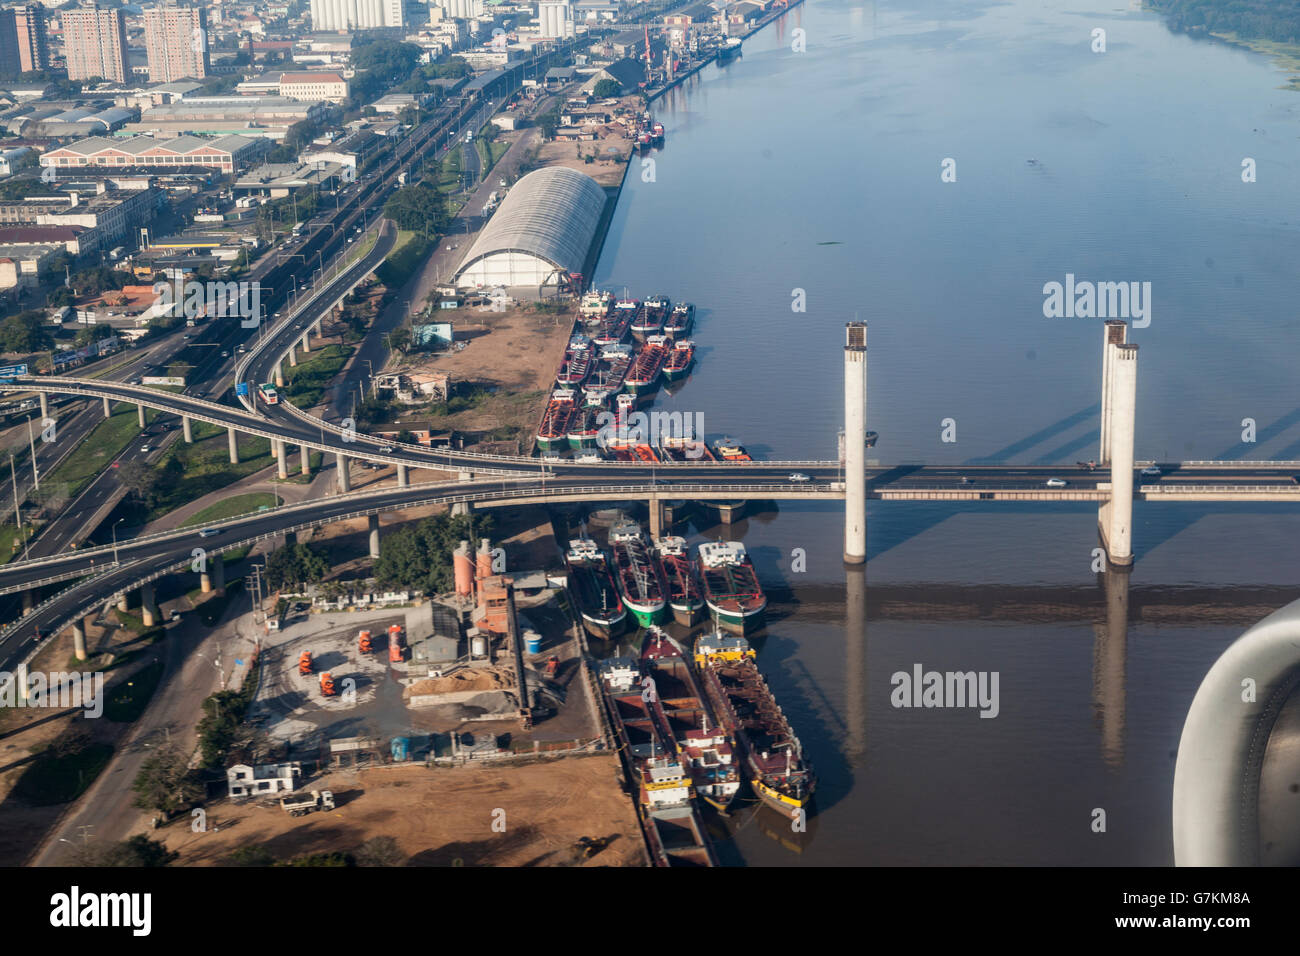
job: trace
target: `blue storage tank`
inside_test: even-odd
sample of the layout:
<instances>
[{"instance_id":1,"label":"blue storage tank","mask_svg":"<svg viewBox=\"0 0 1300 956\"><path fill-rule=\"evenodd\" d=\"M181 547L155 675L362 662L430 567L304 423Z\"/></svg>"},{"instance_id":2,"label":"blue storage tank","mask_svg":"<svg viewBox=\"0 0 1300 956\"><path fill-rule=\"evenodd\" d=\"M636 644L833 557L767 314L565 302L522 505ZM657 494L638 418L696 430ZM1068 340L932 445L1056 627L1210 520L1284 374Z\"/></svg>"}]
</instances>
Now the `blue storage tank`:
<instances>
[{"instance_id":1,"label":"blue storage tank","mask_svg":"<svg viewBox=\"0 0 1300 956\"><path fill-rule=\"evenodd\" d=\"M409 738L405 737L395 737L391 743L391 753L394 761L407 761L410 747Z\"/></svg>"},{"instance_id":2,"label":"blue storage tank","mask_svg":"<svg viewBox=\"0 0 1300 956\"><path fill-rule=\"evenodd\" d=\"M537 654L541 652L542 648L542 636L536 631L529 630L524 633L527 653L532 654Z\"/></svg>"}]
</instances>

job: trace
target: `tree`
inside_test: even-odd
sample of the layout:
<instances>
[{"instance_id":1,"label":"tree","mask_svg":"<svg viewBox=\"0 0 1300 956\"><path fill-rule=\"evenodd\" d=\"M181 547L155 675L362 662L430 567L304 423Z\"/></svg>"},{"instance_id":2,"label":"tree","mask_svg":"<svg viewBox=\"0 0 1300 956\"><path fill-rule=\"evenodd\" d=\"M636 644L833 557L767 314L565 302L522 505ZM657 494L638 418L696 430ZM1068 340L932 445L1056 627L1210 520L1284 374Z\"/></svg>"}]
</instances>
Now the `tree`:
<instances>
[{"instance_id":1,"label":"tree","mask_svg":"<svg viewBox=\"0 0 1300 956\"><path fill-rule=\"evenodd\" d=\"M226 858L224 865L232 867L267 867L275 865L277 861L273 854L263 845L249 845L237 848Z\"/></svg>"},{"instance_id":2,"label":"tree","mask_svg":"<svg viewBox=\"0 0 1300 956\"><path fill-rule=\"evenodd\" d=\"M126 840L101 847L88 845L76 854L78 864L87 867L134 867L165 867L179 858L179 853L168 849L164 843L140 834Z\"/></svg>"},{"instance_id":3,"label":"tree","mask_svg":"<svg viewBox=\"0 0 1300 956\"><path fill-rule=\"evenodd\" d=\"M406 859L406 855L402 851L394 838L387 836L378 836L366 841L359 849L355 855L356 865L362 867L392 867L399 866Z\"/></svg>"},{"instance_id":4,"label":"tree","mask_svg":"<svg viewBox=\"0 0 1300 956\"><path fill-rule=\"evenodd\" d=\"M157 750L143 763L132 788L136 795L132 804L142 809L159 811L168 816L193 806L202 799L203 790L189 769L187 756L177 748L168 746Z\"/></svg>"},{"instance_id":5,"label":"tree","mask_svg":"<svg viewBox=\"0 0 1300 956\"><path fill-rule=\"evenodd\" d=\"M108 325L96 324L79 330L74 337L74 346L78 348L84 347L101 340L113 336L114 330Z\"/></svg>"},{"instance_id":6,"label":"tree","mask_svg":"<svg viewBox=\"0 0 1300 956\"><path fill-rule=\"evenodd\" d=\"M468 540L476 548L479 540L475 535L488 536L493 526L489 517L441 514L390 531L381 541L380 554L374 565L374 575L378 584L385 587L417 589L429 594L447 591L453 586L452 553L461 540Z\"/></svg>"},{"instance_id":7,"label":"tree","mask_svg":"<svg viewBox=\"0 0 1300 956\"><path fill-rule=\"evenodd\" d=\"M593 89L593 96L598 99L613 98L619 96L622 88L619 82L611 78L606 78L599 81Z\"/></svg>"},{"instance_id":8,"label":"tree","mask_svg":"<svg viewBox=\"0 0 1300 956\"><path fill-rule=\"evenodd\" d=\"M7 318L0 322L0 351L11 353L29 353L48 348L53 344L51 337L42 324L42 313L34 311L28 311Z\"/></svg>"},{"instance_id":9,"label":"tree","mask_svg":"<svg viewBox=\"0 0 1300 956\"><path fill-rule=\"evenodd\" d=\"M403 187L394 192L385 205L384 214L398 225L399 229L421 233L428 236L430 232L444 232L448 219L444 201L435 188L421 182Z\"/></svg>"},{"instance_id":10,"label":"tree","mask_svg":"<svg viewBox=\"0 0 1300 956\"><path fill-rule=\"evenodd\" d=\"M559 112L557 108L553 108L539 115L536 120L544 140L553 140L560 120Z\"/></svg>"},{"instance_id":11,"label":"tree","mask_svg":"<svg viewBox=\"0 0 1300 956\"><path fill-rule=\"evenodd\" d=\"M319 582L329 570L329 565L323 556L308 545L295 543L276 550L267 559L266 569L268 583L271 588L277 590L292 588L296 590L307 584Z\"/></svg>"}]
</instances>

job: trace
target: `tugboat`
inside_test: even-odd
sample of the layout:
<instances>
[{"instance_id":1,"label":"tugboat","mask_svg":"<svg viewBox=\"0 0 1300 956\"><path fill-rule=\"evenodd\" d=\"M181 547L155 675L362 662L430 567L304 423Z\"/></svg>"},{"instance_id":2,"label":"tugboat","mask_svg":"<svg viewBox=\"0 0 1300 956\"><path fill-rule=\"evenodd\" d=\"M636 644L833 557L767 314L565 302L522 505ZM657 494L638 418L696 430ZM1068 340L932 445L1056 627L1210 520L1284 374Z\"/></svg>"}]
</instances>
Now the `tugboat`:
<instances>
[{"instance_id":1,"label":"tugboat","mask_svg":"<svg viewBox=\"0 0 1300 956\"><path fill-rule=\"evenodd\" d=\"M649 336L645 344L637 354L625 379L624 384L631 393L639 395L654 391L658 386L663 367L668 357L667 338L661 335Z\"/></svg>"},{"instance_id":2,"label":"tugboat","mask_svg":"<svg viewBox=\"0 0 1300 956\"><path fill-rule=\"evenodd\" d=\"M587 632L594 637L604 640L615 637L623 631L626 618L626 610L619 595L604 552L591 539L579 538L570 541L565 560L570 573L570 587Z\"/></svg>"},{"instance_id":3,"label":"tugboat","mask_svg":"<svg viewBox=\"0 0 1300 956\"><path fill-rule=\"evenodd\" d=\"M740 542L705 542L698 547L706 604L721 628L742 634L760 623L767 601L756 573L744 547Z\"/></svg>"},{"instance_id":4,"label":"tugboat","mask_svg":"<svg viewBox=\"0 0 1300 956\"><path fill-rule=\"evenodd\" d=\"M635 521L625 518L611 526L609 538L618 585L625 604L643 627L661 623L667 606L662 567L657 558L648 546L640 527Z\"/></svg>"},{"instance_id":5,"label":"tugboat","mask_svg":"<svg viewBox=\"0 0 1300 956\"><path fill-rule=\"evenodd\" d=\"M751 787L761 801L790 819L806 818L816 786L816 777L810 761L803 754L801 744L758 669L755 652L743 637L730 637L715 633L701 636L696 642L695 659L706 698L723 727L733 735L739 747Z\"/></svg>"},{"instance_id":6,"label":"tugboat","mask_svg":"<svg viewBox=\"0 0 1300 956\"><path fill-rule=\"evenodd\" d=\"M677 623L687 627L693 626L701 619L705 604L699 580L698 566L690 557L685 539L678 536L668 536L655 541L655 549L663 567L668 587L669 603L674 619Z\"/></svg>"},{"instance_id":7,"label":"tugboat","mask_svg":"<svg viewBox=\"0 0 1300 956\"><path fill-rule=\"evenodd\" d=\"M682 339L674 342L663 367L663 373L666 380L672 382L685 377L689 372L693 362L694 352L694 344L692 340Z\"/></svg>"},{"instance_id":8,"label":"tugboat","mask_svg":"<svg viewBox=\"0 0 1300 956\"><path fill-rule=\"evenodd\" d=\"M695 306L690 303L679 303L672 308L664 324L664 333L674 336L688 335L693 327Z\"/></svg>"},{"instance_id":9,"label":"tugboat","mask_svg":"<svg viewBox=\"0 0 1300 956\"><path fill-rule=\"evenodd\" d=\"M590 321L602 319L608 315L613 305L613 297L611 293L597 290L591 290L584 294L580 303L579 311L584 320Z\"/></svg>"},{"instance_id":10,"label":"tugboat","mask_svg":"<svg viewBox=\"0 0 1300 956\"><path fill-rule=\"evenodd\" d=\"M567 445L569 421L575 410L576 391L569 388L560 388L553 392L545 410L536 435L537 445L541 451L552 451L562 444Z\"/></svg>"},{"instance_id":11,"label":"tugboat","mask_svg":"<svg viewBox=\"0 0 1300 956\"><path fill-rule=\"evenodd\" d=\"M712 720L681 645L658 628L649 628L643 640L641 650L641 662L644 673L649 680L656 710L664 725L662 736L668 737L684 759L683 763L693 782L696 795L720 811L726 811L739 792L741 780L738 766L733 757L734 746L731 735L716 718Z\"/></svg>"},{"instance_id":12,"label":"tugboat","mask_svg":"<svg viewBox=\"0 0 1300 956\"><path fill-rule=\"evenodd\" d=\"M742 445L730 438L723 438L716 443L715 448L719 460L731 462L744 461L753 461Z\"/></svg>"}]
</instances>

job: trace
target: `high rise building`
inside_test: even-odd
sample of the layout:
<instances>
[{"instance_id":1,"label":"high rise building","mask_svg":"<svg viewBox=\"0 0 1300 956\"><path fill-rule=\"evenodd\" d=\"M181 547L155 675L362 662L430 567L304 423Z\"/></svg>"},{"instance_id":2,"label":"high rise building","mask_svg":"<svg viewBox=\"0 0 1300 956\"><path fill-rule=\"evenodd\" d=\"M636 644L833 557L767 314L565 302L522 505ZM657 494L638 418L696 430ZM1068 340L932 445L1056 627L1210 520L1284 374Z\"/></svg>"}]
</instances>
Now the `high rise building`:
<instances>
[{"instance_id":1,"label":"high rise building","mask_svg":"<svg viewBox=\"0 0 1300 956\"><path fill-rule=\"evenodd\" d=\"M360 30L403 26L403 0L311 0L310 6L312 29L318 31Z\"/></svg>"},{"instance_id":2,"label":"high rise building","mask_svg":"<svg viewBox=\"0 0 1300 956\"><path fill-rule=\"evenodd\" d=\"M206 77L209 71L209 59L205 11L201 8L186 8L167 6L144 11L144 30L150 80L155 83L165 83L187 78L200 79Z\"/></svg>"},{"instance_id":3,"label":"high rise building","mask_svg":"<svg viewBox=\"0 0 1300 956\"><path fill-rule=\"evenodd\" d=\"M47 70L50 66L50 60L45 8L41 6L33 4L0 9L0 76L13 77L26 72Z\"/></svg>"},{"instance_id":4,"label":"high rise building","mask_svg":"<svg viewBox=\"0 0 1300 956\"><path fill-rule=\"evenodd\" d=\"M124 15L121 9L96 9L91 6L61 12L68 75L71 80L88 79L97 77L124 84L130 75L127 59L127 46Z\"/></svg>"}]
</instances>

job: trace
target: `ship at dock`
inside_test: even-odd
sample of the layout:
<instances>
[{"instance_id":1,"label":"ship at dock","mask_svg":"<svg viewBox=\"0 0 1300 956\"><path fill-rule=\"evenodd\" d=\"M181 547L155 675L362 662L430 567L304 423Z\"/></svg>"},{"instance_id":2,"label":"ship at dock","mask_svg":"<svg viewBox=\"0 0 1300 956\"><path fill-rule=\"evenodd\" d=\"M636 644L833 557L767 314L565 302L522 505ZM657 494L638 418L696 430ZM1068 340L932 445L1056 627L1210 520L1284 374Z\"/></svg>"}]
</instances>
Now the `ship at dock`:
<instances>
[{"instance_id":1,"label":"ship at dock","mask_svg":"<svg viewBox=\"0 0 1300 956\"><path fill-rule=\"evenodd\" d=\"M630 329L634 337L640 341L646 341L649 336L662 334L664 330L664 323L669 314L671 306L670 300L664 296L654 296L644 301L631 324Z\"/></svg>"},{"instance_id":2,"label":"ship at dock","mask_svg":"<svg viewBox=\"0 0 1300 956\"><path fill-rule=\"evenodd\" d=\"M718 50L717 58L720 63L728 61L741 53L742 51L743 40L738 37L726 37Z\"/></svg>"},{"instance_id":3,"label":"ship at dock","mask_svg":"<svg viewBox=\"0 0 1300 956\"><path fill-rule=\"evenodd\" d=\"M579 387L586 380L595 363L595 356L592 344L585 336L577 335L570 340L555 380L560 387Z\"/></svg>"},{"instance_id":4,"label":"ship at dock","mask_svg":"<svg viewBox=\"0 0 1300 956\"><path fill-rule=\"evenodd\" d=\"M711 614L720 628L742 634L761 624L767 601L756 572L742 542L704 542L698 548L705 600Z\"/></svg>"},{"instance_id":5,"label":"ship at dock","mask_svg":"<svg viewBox=\"0 0 1300 956\"><path fill-rule=\"evenodd\" d=\"M663 374L665 379L670 382L679 380L688 375L694 360L694 342L688 339L682 339L674 342L669 350L663 366Z\"/></svg>"},{"instance_id":6,"label":"ship at dock","mask_svg":"<svg viewBox=\"0 0 1300 956\"><path fill-rule=\"evenodd\" d=\"M601 690L629 781L636 789L638 818L652 864L660 867L718 866L717 857L695 803L696 791L667 728L668 721L653 685L643 685L641 661L628 658L611 658L600 663L598 671Z\"/></svg>"},{"instance_id":7,"label":"ship at dock","mask_svg":"<svg viewBox=\"0 0 1300 956\"><path fill-rule=\"evenodd\" d=\"M570 419L568 434L568 442L571 449L578 452L595 447L600 434L602 406L586 404L576 409Z\"/></svg>"},{"instance_id":8,"label":"ship at dock","mask_svg":"<svg viewBox=\"0 0 1300 956\"><path fill-rule=\"evenodd\" d=\"M627 307L621 299L599 322L591 337L595 344L602 347L616 345L622 343L628 338L631 325L639 308L639 303L633 302Z\"/></svg>"},{"instance_id":9,"label":"ship at dock","mask_svg":"<svg viewBox=\"0 0 1300 956\"><path fill-rule=\"evenodd\" d=\"M614 344L603 347L593 371L589 376L583 392L587 405L603 405L623 388L626 378L634 359L634 349L629 345Z\"/></svg>"},{"instance_id":10,"label":"ship at dock","mask_svg":"<svg viewBox=\"0 0 1300 956\"><path fill-rule=\"evenodd\" d=\"M626 606L642 626L651 626L662 622L667 607L666 592L662 567L657 557L648 545L640 527L635 521L625 518L612 525L609 534L609 542L614 560L614 570L620 593Z\"/></svg>"},{"instance_id":11,"label":"ship at dock","mask_svg":"<svg viewBox=\"0 0 1300 956\"><path fill-rule=\"evenodd\" d=\"M763 803L791 819L806 819L816 786L816 777L810 761L804 756L801 744L757 667L755 652L744 638L715 633L697 638L694 657L706 699L715 716L735 738L751 789Z\"/></svg>"},{"instance_id":12,"label":"ship at dock","mask_svg":"<svg viewBox=\"0 0 1300 956\"><path fill-rule=\"evenodd\" d=\"M544 412L536 434L537 447L544 451L549 451L568 444L568 433L570 420L576 409L577 392L569 387L554 390Z\"/></svg>"},{"instance_id":13,"label":"ship at dock","mask_svg":"<svg viewBox=\"0 0 1300 956\"><path fill-rule=\"evenodd\" d=\"M731 733L712 715L698 686L684 650L675 640L658 628L650 628L643 639L640 655L644 675L642 683L653 699L651 713L659 724L662 735L673 743L693 784L696 795L714 808L726 812L740 790L741 778Z\"/></svg>"},{"instance_id":14,"label":"ship at dock","mask_svg":"<svg viewBox=\"0 0 1300 956\"><path fill-rule=\"evenodd\" d=\"M663 332L671 336L682 336L690 334L693 326L695 308L693 304L681 302L675 305L665 320Z\"/></svg>"},{"instance_id":15,"label":"ship at dock","mask_svg":"<svg viewBox=\"0 0 1300 956\"><path fill-rule=\"evenodd\" d=\"M677 623L687 627L693 626L702 618L705 605L697 564L691 558L685 539L678 536L666 536L655 541L655 549L663 568L668 590L668 602L674 619Z\"/></svg>"},{"instance_id":16,"label":"ship at dock","mask_svg":"<svg viewBox=\"0 0 1300 956\"><path fill-rule=\"evenodd\" d=\"M668 357L667 339L661 335L653 335L648 338L645 345L638 351L624 382L625 387L634 394L641 395L655 390L658 386L664 365Z\"/></svg>"},{"instance_id":17,"label":"ship at dock","mask_svg":"<svg viewBox=\"0 0 1300 956\"><path fill-rule=\"evenodd\" d=\"M617 589L605 554L591 539L579 538L570 541L565 559L569 574L569 587L586 630L594 637L605 640L618 636L625 629L626 611Z\"/></svg>"},{"instance_id":18,"label":"ship at dock","mask_svg":"<svg viewBox=\"0 0 1300 956\"><path fill-rule=\"evenodd\" d=\"M588 322L597 321L607 316L613 306L614 299L612 293L596 290L585 292L580 301L579 312L583 319Z\"/></svg>"}]
</instances>

